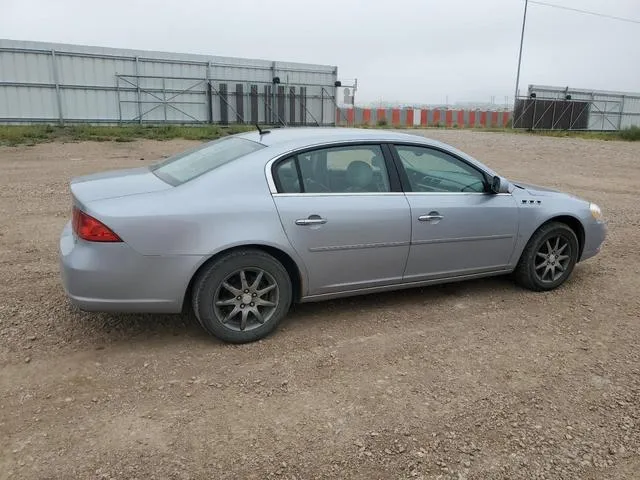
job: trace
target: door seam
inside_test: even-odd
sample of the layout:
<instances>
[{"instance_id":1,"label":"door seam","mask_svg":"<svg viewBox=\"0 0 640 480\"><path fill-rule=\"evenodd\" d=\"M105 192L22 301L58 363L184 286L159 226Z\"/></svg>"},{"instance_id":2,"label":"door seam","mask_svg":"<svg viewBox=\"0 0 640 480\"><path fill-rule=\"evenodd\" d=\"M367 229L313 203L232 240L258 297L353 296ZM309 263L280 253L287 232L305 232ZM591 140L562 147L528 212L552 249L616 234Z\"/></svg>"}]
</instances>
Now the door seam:
<instances>
[{"instance_id":1,"label":"door seam","mask_svg":"<svg viewBox=\"0 0 640 480\"><path fill-rule=\"evenodd\" d=\"M406 274L408 263L410 256L411 249L413 244L413 230L414 226L413 221L413 214L411 205L407 197L405 192L403 196L407 204L409 216L409 224L410 226L408 247L402 274L402 281L404 281Z\"/></svg>"}]
</instances>

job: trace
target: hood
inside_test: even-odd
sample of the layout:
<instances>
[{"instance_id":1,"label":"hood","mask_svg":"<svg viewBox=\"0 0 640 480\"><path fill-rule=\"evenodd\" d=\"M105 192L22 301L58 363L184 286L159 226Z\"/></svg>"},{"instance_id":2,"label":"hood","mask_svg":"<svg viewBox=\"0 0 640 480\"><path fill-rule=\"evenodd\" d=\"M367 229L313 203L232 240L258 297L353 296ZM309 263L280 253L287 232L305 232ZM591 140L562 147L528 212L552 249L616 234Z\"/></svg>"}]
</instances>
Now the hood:
<instances>
[{"instance_id":1,"label":"hood","mask_svg":"<svg viewBox=\"0 0 640 480\"><path fill-rule=\"evenodd\" d=\"M153 192L174 188L161 180L150 171L148 167L139 167L136 168L112 171L88 175L74 178L71 182L71 190L74 198L83 203L110 198Z\"/></svg>"},{"instance_id":2,"label":"hood","mask_svg":"<svg viewBox=\"0 0 640 480\"><path fill-rule=\"evenodd\" d=\"M565 193L547 187L530 184L525 183L516 181L511 182L516 186L526 190L530 194L536 196L542 196L552 194L563 194Z\"/></svg>"},{"instance_id":3,"label":"hood","mask_svg":"<svg viewBox=\"0 0 640 480\"><path fill-rule=\"evenodd\" d=\"M569 198L583 202L589 203L588 201L575 195L546 187L520 182L510 182L514 185L526 191L530 195L536 197L536 196L549 197L564 197L565 199Z\"/></svg>"}]
</instances>

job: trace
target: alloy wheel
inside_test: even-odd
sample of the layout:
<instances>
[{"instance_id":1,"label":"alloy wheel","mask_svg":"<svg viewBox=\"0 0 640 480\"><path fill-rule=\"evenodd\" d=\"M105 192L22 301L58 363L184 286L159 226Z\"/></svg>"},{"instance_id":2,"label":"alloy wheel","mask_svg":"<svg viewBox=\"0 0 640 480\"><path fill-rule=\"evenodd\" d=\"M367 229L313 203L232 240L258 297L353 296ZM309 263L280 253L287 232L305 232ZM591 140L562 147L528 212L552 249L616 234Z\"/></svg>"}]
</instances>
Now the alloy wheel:
<instances>
[{"instance_id":1,"label":"alloy wheel","mask_svg":"<svg viewBox=\"0 0 640 480\"><path fill-rule=\"evenodd\" d=\"M220 284L214 296L214 309L218 318L225 327L237 331L248 331L258 328L270 319L278 306L279 294L279 288L273 276L264 270L257 268L246 268L229 274Z\"/></svg>"},{"instance_id":2,"label":"alloy wheel","mask_svg":"<svg viewBox=\"0 0 640 480\"><path fill-rule=\"evenodd\" d=\"M534 259L535 276L542 282L547 283L555 282L564 275L568 268L571 260L571 247L568 240L561 235L553 235L540 245Z\"/></svg>"}]
</instances>

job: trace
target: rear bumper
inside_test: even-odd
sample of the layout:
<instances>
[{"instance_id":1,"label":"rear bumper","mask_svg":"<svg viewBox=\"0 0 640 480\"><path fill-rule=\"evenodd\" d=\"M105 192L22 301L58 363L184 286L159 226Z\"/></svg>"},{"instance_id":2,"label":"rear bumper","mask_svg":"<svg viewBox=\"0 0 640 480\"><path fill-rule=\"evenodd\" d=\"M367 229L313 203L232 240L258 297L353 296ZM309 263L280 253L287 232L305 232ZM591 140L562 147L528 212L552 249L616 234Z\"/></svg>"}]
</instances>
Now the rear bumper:
<instances>
[{"instance_id":1,"label":"rear bumper","mask_svg":"<svg viewBox=\"0 0 640 480\"><path fill-rule=\"evenodd\" d=\"M594 256L600 252L603 243L606 237L607 231L606 223L594 221L588 225L585 230L585 243L580 261L583 261Z\"/></svg>"},{"instance_id":2,"label":"rear bumper","mask_svg":"<svg viewBox=\"0 0 640 480\"><path fill-rule=\"evenodd\" d=\"M59 248L60 268L63 286L71 302L85 311L166 313L181 313L185 292L191 277L202 260L200 256L148 256L140 255L125 243L102 243L86 242L73 236L70 221L62 231Z\"/></svg>"}]
</instances>

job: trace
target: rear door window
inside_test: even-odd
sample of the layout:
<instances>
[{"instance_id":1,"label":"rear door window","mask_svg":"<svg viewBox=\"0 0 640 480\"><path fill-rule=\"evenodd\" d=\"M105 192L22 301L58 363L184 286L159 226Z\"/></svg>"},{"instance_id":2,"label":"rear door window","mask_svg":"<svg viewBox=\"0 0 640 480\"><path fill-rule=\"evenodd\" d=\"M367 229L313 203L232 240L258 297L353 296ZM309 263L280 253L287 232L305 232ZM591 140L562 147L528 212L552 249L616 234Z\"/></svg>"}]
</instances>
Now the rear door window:
<instances>
[{"instance_id":1,"label":"rear door window","mask_svg":"<svg viewBox=\"0 0 640 480\"><path fill-rule=\"evenodd\" d=\"M274 176L279 193L381 193L390 191L389 177L381 147L377 145L351 145L319 149L298 154L276 165L274 172Z\"/></svg>"},{"instance_id":2,"label":"rear door window","mask_svg":"<svg viewBox=\"0 0 640 480\"><path fill-rule=\"evenodd\" d=\"M286 160L279 163L275 168L274 173L274 177L276 181L278 192L283 193L301 193L300 184L295 160L295 157L291 157Z\"/></svg>"}]
</instances>

